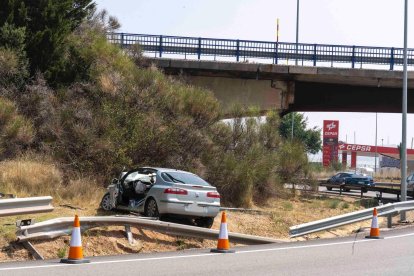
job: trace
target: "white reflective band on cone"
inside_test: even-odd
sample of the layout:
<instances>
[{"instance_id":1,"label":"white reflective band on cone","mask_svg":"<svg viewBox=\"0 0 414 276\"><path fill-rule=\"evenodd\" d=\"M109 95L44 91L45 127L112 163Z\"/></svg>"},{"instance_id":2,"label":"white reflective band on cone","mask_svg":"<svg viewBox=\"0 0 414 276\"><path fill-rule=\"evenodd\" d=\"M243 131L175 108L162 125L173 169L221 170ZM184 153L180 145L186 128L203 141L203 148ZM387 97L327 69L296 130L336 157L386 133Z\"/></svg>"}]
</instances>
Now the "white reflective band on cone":
<instances>
[{"instance_id":1,"label":"white reflective band on cone","mask_svg":"<svg viewBox=\"0 0 414 276\"><path fill-rule=\"evenodd\" d=\"M74 227L72 231L72 234L70 244L71 247L77 247L82 246L81 242L81 238L80 229L79 227Z\"/></svg>"},{"instance_id":2,"label":"white reflective band on cone","mask_svg":"<svg viewBox=\"0 0 414 276\"><path fill-rule=\"evenodd\" d=\"M371 228L378 228L378 220L377 216L374 216L372 220Z\"/></svg>"},{"instance_id":3,"label":"white reflective band on cone","mask_svg":"<svg viewBox=\"0 0 414 276\"><path fill-rule=\"evenodd\" d=\"M221 223L219 235L219 239L228 239L227 224L228 223Z\"/></svg>"}]
</instances>

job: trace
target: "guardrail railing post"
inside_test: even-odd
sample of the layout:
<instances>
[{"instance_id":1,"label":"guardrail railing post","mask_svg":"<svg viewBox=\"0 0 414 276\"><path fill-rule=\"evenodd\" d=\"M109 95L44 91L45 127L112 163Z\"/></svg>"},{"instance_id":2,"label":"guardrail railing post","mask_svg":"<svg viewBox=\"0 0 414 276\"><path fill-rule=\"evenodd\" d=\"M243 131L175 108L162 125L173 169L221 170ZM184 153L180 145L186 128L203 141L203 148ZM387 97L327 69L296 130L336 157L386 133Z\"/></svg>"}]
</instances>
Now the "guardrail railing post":
<instances>
[{"instance_id":1,"label":"guardrail railing post","mask_svg":"<svg viewBox=\"0 0 414 276\"><path fill-rule=\"evenodd\" d=\"M316 66L317 56L317 44L314 44L314 49L313 53L314 51L313 56L313 66Z\"/></svg>"},{"instance_id":2,"label":"guardrail railing post","mask_svg":"<svg viewBox=\"0 0 414 276\"><path fill-rule=\"evenodd\" d=\"M237 40L236 47L236 61L239 62L240 50L240 44L239 40Z\"/></svg>"},{"instance_id":3,"label":"guardrail railing post","mask_svg":"<svg viewBox=\"0 0 414 276\"><path fill-rule=\"evenodd\" d=\"M393 70L394 68L394 47L391 48L390 64L390 70Z\"/></svg>"},{"instance_id":4,"label":"guardrail railing post","mask_svg":"<svg viewBox=\"0 0 414 276\"><path fill-rule=\"evenodd\" d=\"M124 46L124 33L121 33L121 48L125 47Z\"/></svg>"},{"instance_id":5,"label":"guardrail railing post","mask_svg":"<svg viewBox=\"0 0 414 276\"><path fill-rule=\"evenodd\" d=\"M388 215L387 218L387 228L392 228L392 215Z\"/></svg>"},{"instance_id":6,"label":"guardrail railing post","mask_svg":"<svg viewBox=\"0 0 414 276\"><path fill-rule=\"evenodd\" d=\"M352 57L351 58L352 68L355 68L355 46L352 46Z\"/></svg>"},{"instance_id":7,"label":"guardrail railing post","mask_svg":"<svg viewBox=\"0 0 414 276\"><path fill-rule=\"evenodd\" d=\"M159 40L159 57L162 57L163 49L163 37L164 36L160 35Z\"/></svg>"},{"instance_id":8,"label":"guardrail railing post","mask_svg":"<svg viewBox=\"0 0 414 276\"><path fill-rule=\"evenodd\" d=\"M198 46L197 51L199 61L201 58L201 39L199 36L198 41Z\"/></svg>"}]
</instances>

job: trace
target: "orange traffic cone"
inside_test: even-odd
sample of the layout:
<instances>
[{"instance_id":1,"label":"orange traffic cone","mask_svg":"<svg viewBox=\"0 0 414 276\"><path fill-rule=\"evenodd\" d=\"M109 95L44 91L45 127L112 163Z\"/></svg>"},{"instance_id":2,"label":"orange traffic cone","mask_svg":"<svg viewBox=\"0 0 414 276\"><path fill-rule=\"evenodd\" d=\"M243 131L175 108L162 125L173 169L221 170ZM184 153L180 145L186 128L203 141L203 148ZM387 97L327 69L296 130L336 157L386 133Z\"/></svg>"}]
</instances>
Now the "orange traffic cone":
<instances>
[{"instance_id":1,"label":"orange traffic cone","mask_svg":"<svg viewBox=\"0 0 414 276\"><path fill-rule=\"evenodd\" d=\"M227 224L226 220L226 216L225 212L222 212L222 216L219 234L217 249L211 249L211 252L220 253L233 253L236 251L234 250L230 250L230 246L228 237Z\"/></svg>"},{"instance_id":2,"label":"orange traffic cone","mask_svg":"<svg viewBox=\"0 0 414 276\"><path fill-rule=\"evenodd\" d=\"M374 239L381 239L380 235L380 231L378 225L377 209L375 208L374 208L373 212L372 225L371 223L370 235L365 237L365 238Z\"/></svg>"},{"instance_id":3,"label":"orange traffic cone","mask_svg":"<svg viewBox=\"0 0 414 276\"><path fill-rule=\"evenodd\" d=\"M80 225L79 216L75 215L71 238L70 245L69 255L67 259L61 259L61 263L77 264L84 263L88 263L91 261L83 258L83 254L81 238Z\"/></svg>"}]
</instances>

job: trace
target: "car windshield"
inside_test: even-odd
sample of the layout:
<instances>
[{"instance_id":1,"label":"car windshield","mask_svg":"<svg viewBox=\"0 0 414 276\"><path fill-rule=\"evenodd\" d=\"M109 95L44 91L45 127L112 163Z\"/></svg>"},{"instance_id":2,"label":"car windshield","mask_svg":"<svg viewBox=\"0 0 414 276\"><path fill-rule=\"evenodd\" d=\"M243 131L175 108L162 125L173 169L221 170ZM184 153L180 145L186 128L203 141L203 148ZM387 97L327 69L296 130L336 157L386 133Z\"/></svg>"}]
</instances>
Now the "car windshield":
<instances>
[{"instance_id":1,"label":"car windshield","mask_svg":"<svg viewBox=\"0 0 414 276\"><path fill-rule=\"evenodd\" d=\"M191 184L205 186L210 186L210 184L199 177L193 174L188 173L176 172L165 172L161 174L161 175L164 180L168 182L178 183L187 184Z\"/></svg>"}]
</instances>

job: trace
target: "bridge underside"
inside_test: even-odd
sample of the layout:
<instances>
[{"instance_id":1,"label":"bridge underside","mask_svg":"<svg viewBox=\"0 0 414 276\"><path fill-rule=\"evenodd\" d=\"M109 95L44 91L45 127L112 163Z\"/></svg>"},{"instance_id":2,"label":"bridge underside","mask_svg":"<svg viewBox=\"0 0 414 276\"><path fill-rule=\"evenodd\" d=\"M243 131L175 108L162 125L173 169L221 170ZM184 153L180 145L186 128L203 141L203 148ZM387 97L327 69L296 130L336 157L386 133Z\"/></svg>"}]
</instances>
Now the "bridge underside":
<instances>
[{"instance_id":1,"label":"bridge underside","mask_svg":"<svg viewBox=\"0 0 414 276\"><path fill-rule=\"evenodd\" d=\"M191 83L210 89L222 103L224 109L228 110L235 103L258 106L263 112L270 109L277 109L283 114L293 111L348 112L371 112L400 113L402 102L402 72L396 71L315 67L307 67L280 65L248 63L236 63L189 60L159 59L155 58L147 61L148 65L153 63L164 70L166 74L177 75L184 75ZM408 113L414 113L414 72L409 72Z\"/></svg>"},{"instance_id":2,"label":"bridge underside","mask_svg":"<svg viewBox=\"0 0 414 276\"><path fill-rule=\"evenodd\" d=\"M360 86L337 84L302 82L295 82L294 103L290 105L288 111L318 111L341 112L378 112L401 113L402 107L402 88L378 87ZM414 90L410 89L408 92L408 113L414 113Z\"/></svg>"}]
</instances>

